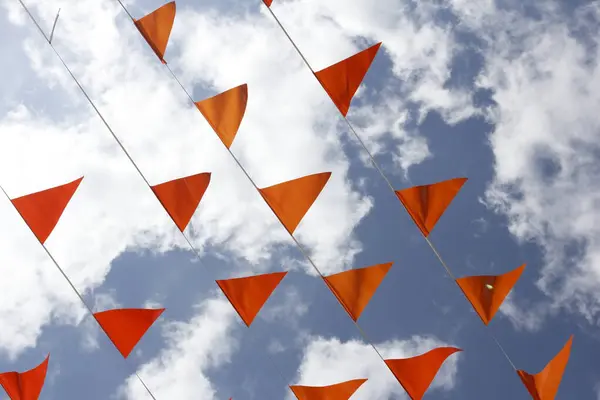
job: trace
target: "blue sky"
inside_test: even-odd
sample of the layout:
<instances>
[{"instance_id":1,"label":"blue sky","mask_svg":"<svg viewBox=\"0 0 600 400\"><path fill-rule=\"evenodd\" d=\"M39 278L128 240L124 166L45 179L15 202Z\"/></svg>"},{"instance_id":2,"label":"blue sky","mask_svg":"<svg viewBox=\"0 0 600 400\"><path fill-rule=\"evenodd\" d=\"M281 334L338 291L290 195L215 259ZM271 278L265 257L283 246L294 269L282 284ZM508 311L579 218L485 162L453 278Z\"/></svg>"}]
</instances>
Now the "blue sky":
<instances>
[{"instance_id":1,"label":"blue sky","mask_svg":"<svg viewBox=\"0 0 600 400\"><path fill-rule=\"evenodd\" d=\"M383 44L348 117L397 189L463 176L470 178L429 237L456 276L505 273L527 262L524 274L490 326L485 327L449 278L398 201L366 159L366 154L347 131L346 124L261 3L233 0L211 4L180 1L166 59L198 101L243 83L249 86L248 108L232 150L260 187L318 172L334 171L327 186L296 232L324 274L392 261L394 265L360 319L360 326L386 357L409 357L442 345L455 345L465 351L448 359L425 399L527 399L528 393L486 330L496 335L518 367L535 374L575 335L571 356L557 399L599 399L598 341L600 225L596 222L600 197L597 182L600 91L599 2L521 2L485 0L410 1L274 0L273 9L316 71L382 40ZM117 307L167 307L166 311L125 361L92 321L7 200L0 200L1 239L0 370L28 370L52 354L42 399L149 399L135 378L136 370L158 399L291 399L287 384L324 385L357 378L370 378L352 399L405 399L402 389L360 335L326 286L316 278L289 237L204 121L140 37L116 1L26 1L44 27L51 28L56 10L62 8L54 43L152 185L198 172L213 172L211 184L192 221L192 240L203 256L198 262L164 211L99 120L15 0L2 1L0 45L6 60L1 64L0 125L0 184L14 197L86 177L46 245L96 311ZM246 328L218 290L213 280L281 270L291 270L250 328ZM127 2L130 12L137 18L162 5L162 1Z\"/></svg>"}]
</instances>

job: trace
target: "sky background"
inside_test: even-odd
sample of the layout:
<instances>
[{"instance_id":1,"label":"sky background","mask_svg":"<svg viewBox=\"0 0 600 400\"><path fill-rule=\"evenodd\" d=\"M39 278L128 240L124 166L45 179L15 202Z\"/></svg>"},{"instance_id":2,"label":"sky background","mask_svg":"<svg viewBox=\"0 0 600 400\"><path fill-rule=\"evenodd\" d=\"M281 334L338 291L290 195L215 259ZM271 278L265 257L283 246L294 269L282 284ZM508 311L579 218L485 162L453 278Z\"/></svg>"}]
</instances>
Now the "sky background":
<instances>
[{"instance_id":1,"label":"sky background","mask_svg":"<svg viewBox=\"0 0 600 400\"><path fill-rule=\"evenodd\" d=\"M504 273L526 263L526 270L489 328L484 326L440 264L381 176L374 170L338 112L260 0L177 1L177 15L165 59L197 101L246 82L249 88L248 108L232 149L260 188L317 172L332 171L332 178L295 232L323 274L388 262L395 263L360 319L361 327L386 358L414 357L437 346L452 345L465 350L448 358L424 398L475 400L528 399L527 391L489 335L494 332L518 368L537 374L574 333L572 353L557 399L600 399L600 297L600 184L600 148L596 139L600 131L600 1L424 0L275 0L272 8L316 71L380 41L384 42L347 116L397 189L464 176L470 178L429 236L456 276ZM0 371L25 371L52 354L41 399L149 399L134 373L138 372L158 399L292 399L287 384L326 385L357 378L369 378L351 399L407 399L402 389L306 261L203 118L159 61L115 0L29 0L25 2L48 33L59 7L61 11L53 42L151 184L202 172L212 172L211 183L186 233L202 255L198 261L179 232L21 8L17 0L2 0L0 31L0 183L12 198L85 177L46 245L95 311L119 307L167 307L126 361L97 327L7 199L0 199ZM281 270L290 271L251 326L246 329L213 280ZM136 19L164 4L160 0L125 2Z\"/></svg>"}]
</instances>

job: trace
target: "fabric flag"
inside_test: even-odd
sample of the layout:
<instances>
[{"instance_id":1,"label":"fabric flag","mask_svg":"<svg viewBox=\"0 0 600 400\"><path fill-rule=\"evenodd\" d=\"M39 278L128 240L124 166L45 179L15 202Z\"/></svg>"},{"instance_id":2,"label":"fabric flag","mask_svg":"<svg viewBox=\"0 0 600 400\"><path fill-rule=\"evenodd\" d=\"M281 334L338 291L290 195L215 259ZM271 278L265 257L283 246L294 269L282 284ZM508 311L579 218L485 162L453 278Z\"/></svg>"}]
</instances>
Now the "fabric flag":
<instances>
[{"instance_id":1,"label":"fabric flag","mask_svg":"<svg viewBox=\"0 0 600 400\"><path fill-rule=\"evenodd\" d=\"M247 327L250 327L253 321L270 296L288 272L276 272L246 277L217 280L216 282Z\"/></svg>"},{"instance_id":2,"label":"fabric flag","mask_svg":"<svg viewBox=\"0 0 600 400\"><path fill-rule=\"evenodd\" d=\"M354 55L315 73L316 78L318 79L324 89L328 94L343 116L347 115L353 97L362 82L374 59L382 43L380 42Z\"/></svg>"},{"instance_id":3,"label":"fabric flag","mask_svg":"<svg viewBox=\"0 0 600 400\"><path fill-rule=\"evenodd\" d=\"M462 350L454 347L439 347L417 356L411 358L401 359L391 359L385 360L385 363L408 394L412 400L420 400L429 387L445 360L451 355Z\"/></svg>"},{"instance_id":4,"label":"fabric flag","mask_svg":"<svg viewBox=\"0 0 600 400\"><path fill-rule=\"evenodd\" d=\"M327 285L350 316L355 322L359 319L362 312L387 274L393 263L381 264L363 268L350 270L323 277Z\"/></svg>"},{"instance_id":5,"label":"fabric flag","mask_svg":"<svg viewBox=\"0 0 600 400\"><path fill-rule=\"evenodd\" d=\"M273 0L263 0L264 4L268 7L270 7L272 3Z\"/></svg>"},{"instance_id":6,"label":"fabric flag","mask_svg":"<svg viewBox=\"0 0 600 400\"><path fill-rule=\"evenodd\" d=\"M439 219L445 211L468 178L455 178L452 179L427 185L417 186L401 190L395 192L397 196L404 206L409 214L424 236L427 238Z\"/></svg>"},{"instance_id":7,"label":"fabric flag","mask_svg":"<svg viewBox=\"0 0 600 400\"><path fill-rule=\"evenodd\" d=\"M300 386L298 385L290 386L290 388L298 400L349 400L350 398L367 379L355 379L328 386Z\"/></svg>"},{"instance_id":8,"label":"fabric flag","mask_svg":"<svg viewBox=\"0 0 600 400\"><path fill-rule=\"evenodd\" d=\"M520 277L525 267L525 263L519 267L511 271L501 275L495 276L491 275L483 276L469 276L457 279L456 282L459 286L485 325L488 325L502 304L505 298L512 289Z\"/></svg>"},{"instance_id":9,"label":"fabric flag","mask_svg":"<svg viewBox=\"0 0 600 400\"><path fill-rule=\"evenodd\" d=\"M175 1L171 1L155 10L149 14L139 19L133 21L138 30L163 64L165 64L164 55L175 18L176 8Z\"/></svg>"},{"instance_id":10,"label":"fabric flag","mask_svg":"<svg viewBox=\"0 0 600 400\"><path fill-rule=\"evenodd\" d=\"M267 187L259 190L262 196L289 233L293 234L298 225L319 195L331 176L331 172L326 172L306 176Z\"/></svg>"},{"instance_id":11,"label":"fabric flag","mask_svg":"<svg viewBox=\"0 0 600 400\"><path fill-rule=\"evenodd\" d=\"M43 245L55 227L69 202L77 189L83 178L83 176L75 181L48 189L23 196L11 200L12 203L31 230L39 241Z\"/></svg>"},{"instance_id":12,"label":"fabric flag","mask_svg":"<svg viewBox=\"0 0 600 400\"><path fill-rule=\"evenodd\" d=\"M169 215L175 223L181 232L183 232L191 219L207 188L210 182L211 173L201 173L177 179L151 186L152 190Z\"/></svg>"},{"instance_id":13,"label":"fabric flag","mask_svg":"<svg viewBox=\"0 0 600 400\"><path fill-rule=\"evenodd\" d=\"M34 368L22 373L14 372L5 372L0 374L0 384L4 389L11 400L37 400L39 397L45 382L49 358L49 353L44 361Z\"/></svg>"},{"instance_id":14,"label":"fabric flag","mask_svg":"<svg viewBox=\"0 0 600 400\"><path fill-rule=\"evenodd\" d=\"M230 148L234 140L246 110L248 95L247 84L242 84L210 98L195 103L196 106L226 147Z\"/></svg>"},{"instance_id":15,"label":"fabric flag","mask_svg":"<svg viewBox=\"0 0 600 400\"><path fill-rule=\"evenodd\" d=\"M115 309L94 313L93 315L106 334L125 359L130 353L150 327L163 312L165 308L159 309Z\"/></svg>"},{"instance_id":16,"label":"fabric flag","mask_svg":"<svg viewBox=\"0 0 600 400\"><path fill-rule=\"evenodd\" d=\"M516 371L534 400L553 400L555 397L561 382L563 374L569 359L573 338L572 334L562 349L546 366L539 374L532 375L522 370Z\"/></svg>"}]
</instances>

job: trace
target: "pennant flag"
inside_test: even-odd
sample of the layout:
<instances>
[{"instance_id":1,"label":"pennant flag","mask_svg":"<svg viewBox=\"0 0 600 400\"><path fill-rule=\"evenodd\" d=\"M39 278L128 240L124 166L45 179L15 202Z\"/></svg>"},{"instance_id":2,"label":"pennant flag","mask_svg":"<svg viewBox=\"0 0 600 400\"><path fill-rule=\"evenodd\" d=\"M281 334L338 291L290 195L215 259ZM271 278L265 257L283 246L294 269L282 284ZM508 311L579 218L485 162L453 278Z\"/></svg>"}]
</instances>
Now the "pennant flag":
<instances>
[{"instance_id":1,"label":"pennant flag","mask_svg":"<svg viewBox=\"0 0 600 400\"><path fill-rule=\"evenodd\" d=\"M130 353L157 318L166 310L162 308L160 309L115 309L94 313L93 315L109 338L125 359Z\"/></svg>"},{"instance_id":2,"label":"pennant flag","mask_svg":"<svg viewBox=\"0 0 600 400\"><path fill-rule=\"evenodd\" d=\"M272 3L273 0L263 0L264 4L268 7L270 7Z\"/></svg>"},{"instance_id":3,"label":"pennant flag","mask_svg":"<svg viewBox=\"0 0 600 400\"><path fill-rule=\"evenodd\" d=\"M169 215L182 233L191 219L209 184L211 176L210 172L198 174L169 181L151 187L154 193Z\"/></svg>"},{"instance_id":4,"label":"pennant flag","mask_svg":"<svg viewBox=\"0 0 600 400\"><path fill-rule=\"evenodd\" d=\"M359 319L362 312L366 306L391 267L393 263L386 263L363 268L350 270L324 277L323 278L327 285L350 316L355 322Z\"/></svg>"},{"instance_id":5,"label":"pennant flag","mask_svg":"<svg viewBox=\"0 0 600 400\"><path fill-rule=\"evenodd\" d=\"M386 364L411 398L413 400L420 400L429 387L445 360L451 355L462 350L454 347L439 347L417 356L411 358L401 359L393 359L385 360Z\"/></svg>"},{"instance_id":6,"label":"pennant flag","mask_svg":"<svg viewBox=\"0 0 600 400\"><path fill-rule=\"evenodd\" d=\"M44 244L58 222L66 207L77 189L83 178L83 176L75 181L62 185L16 198L11 200L12 203L39 241Z\"/></svg>"},{"instance_id":7,"label":"pennant flag","mask_svg":"<svg viewBox=\"0 0 600 400\"><path fill-rule=\"evenodd\" d=\"M325 172L306 176L296 179L284 182L265 188L259 190L262 196L284 226L292 235L300 222L317 198L331 176L331 172Z\"/></svg>"},{"instance_id":8,"label":"pennant flag","mask_svg":"<svg viewBox=\"0 0 600 400\"><path fill-rule=\"evenodd\" d=\"M571 336L560 352L550 361L542 371L534 375L529 374L522 370L516 370L519 376L534 400L553 400L555 397L562 379L563 374L569 359L573 338L573 334Z\"/></svg>"},{"instance_id":9,"label":"pennant flag","mask_svg":"<svg viewBox=\"0 0 600 400\"><path fill-rule=\"evenodd\" d=\"M343 116L347 115L353 97L363 80L375 57L382 43L381 42L352 56L315 73L315 75Z\"/></svg>"},{"instance_id":10,"label":"pennant flag","mask_svg":"<svg viewBox=\"0 0 600 400\"><path fill-rule=\"evenodd\" d=\"M216 282L245 324L249 328L254 319L275 289L288 272L275 272L247 277L226 279L224 280L216 280Z\"/></svg>"},{"instance_id":11,"label":"pennant flag","mask_svg":"<svg viewBox=\"0 0 600 400\"><path fill-rule=\"evenodd\" d=\"M242 84L210 98L195 103L198 109L211 126L226 147L230 148L234 140L246 110L248 95L247 84Z\"/></svg>"},{"instance_id":12,"label":"pennant flag","mask_svg":"<svg viewBox=\"0 0 600 400\"><path fill-rule=\"evenodd\" d=\"M417 186L397 191L396 194L417 226L425 237L428 237L437 222L463 185L467 180L467 178L456 178L427 185Z\"/></svg>"},{"instance_id":13,"label":"pennant flag","mask_svg":"<svg viewBox=\"0 0 600 400\"><path fill-rule=\"evenodd\" d=\"M22 373L14 372L6 372L0 374L0 384L4 389L11 400L37 400L39 397L43 387L46 375L49 358L49 354L42 363L32 369Z\"/></svg>"},{"instance_id":14,"label":"pennant flag","mask_svg":"<svg viewBox=\"0 0 600 400\"><path fill-rule=\"evenodd\" d=\"M165 64L164 55L175 18L176 8L175 0L165 4L149 14L139 19L134 19L134 23L138 30L163 64Z\"/></svg>"},{"instance_id":15,"label":"pennant flag","mask_svg":"<svg viewBox=\"0 0 600 400\"><path fill-rule=\"evenodd\" d=\"M519 267L511 271L501 275L495 276L469 276L457 279L456 282L459 286L485 325L488 325L503 302L505 298L519 279L525 267L525 263Z\"/></svg>"},{"instance_id":16,"label":"pennant flag","mask_svg":"<svg viewBox=\"0 0 600 400\"><path fill-rule=\"evenodd\" d=\"M349 400L350 398L367 379L355 379L332 385L319 387L317 386L298 386L300 385L290 386L290 388L298 400Z\"/></svg>"}]
</instances>

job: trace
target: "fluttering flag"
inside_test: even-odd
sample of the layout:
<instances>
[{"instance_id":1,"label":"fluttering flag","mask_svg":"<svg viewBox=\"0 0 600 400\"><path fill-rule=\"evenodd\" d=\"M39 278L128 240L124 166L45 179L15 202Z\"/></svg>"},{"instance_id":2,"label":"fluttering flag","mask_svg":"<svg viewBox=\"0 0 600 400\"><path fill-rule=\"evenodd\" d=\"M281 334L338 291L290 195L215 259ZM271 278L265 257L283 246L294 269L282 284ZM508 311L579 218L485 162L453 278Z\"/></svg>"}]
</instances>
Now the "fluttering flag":
<instances>
[{"instance_id":1,"label":"fluttering flag","mask_svg":"<svg viewBox=\"0 0 600 400\"><path fill-rule=\"evenodd\" d=\"M439 347L417 356L404 359L386 359L385 363L408 394L412 400L420 400L427 390L444 362L450 355L463 350L453 347Z\"/></svg>"},{"instance_id":2,"label":"fluttering flag","mask_svg":"<svg viewBox=\"0 0 600 400\"><path fill-rule=\"evenodd\" d=\"M250 327L253 321L270 296L288 272L276 272L246 277L216 280L216 282L247 327Z\"/></svg>"},{"instance_id":3,"label":"fluttering flag","mask_svg":"<svg viewBox=\"0 0 600 400\"><path fill-rule=\"evenodd\" d=\"M125 359L129 354L160 315L164 312L165 308L157 309L116 309L93 313L93 315L109 338Z\"/></svg>"},{"instance_id":4,"label":"fluttering flag","mask_svg":"<svg viewBox=\"0 0 600 400\"><path fill-rule=\"evenodd\" d=\"M152 190L169 215L175 223L181 232L183 232L191 219L207 188L210 182L211 173L201 173L194 175L180 178L152 186Z\"/></svg>"},{"instance_id":5,"label":"fluttering flag","mask_svg":"<svg viewBox=\"0 0 600 400\"><path fill-rule=\"evenodd\" d=\"M166 64L164 56L174 21L176 12L176 5L174 1L167 3L143 17L139 19L134 19L134 23L138 30L163 64Z\"/></svg>"},{"instance_id":6,"label":"fluttering flag","mask_svg":"<svg viewBox=\"0 0 600 400\"><path fill-rule=\"evenodd\" d=\"M362 312L385 277L393 263L388 263L350 270L323 277L327 285L350 316L355 322L359 319Z\"/></svg>"},{"instance_id":7,"label":"fluttering flag","mask_svg":"<svg viewBox=\"0 0 600 400\"><path fill-rule=\"evenodd\" d=\"M467 178L456 178L431 184L418 186L396 191L396 194L417 226L425 237L428 237L431 232L440 218L452 201L463 185L467 180Z\"/></svg>"},{"instance_id":8,"label":"fluttering flag","mask_svg":"<svg viewBox=\"0 0 600 400\"><path fill-rule=\"evenodd\" d=\"M561 350L545 367L539 374L532 375L522 370L518 370L517 373L526 387L528 391L534 400L554 400L562 379L563 374L569 359L573 338L572 334L567 342Z\"/></svg>"},{"instance_id":9,"label":"fluttering flag","mask_svg":"<svg viewBox=\"0 0 600 400\"><path fill-rule=\"evenodd\" d=\"M72 197L77 189L83 178L82 177L74 181L55 187L16 198L10 200L36 237L43 245L55 227Z\"/></svg>"},{"instance_id":10,"label":"fluttering flag","mask_svg":"<svg viewBox=\"0 0 600 400\"><path fill-rule=\"evenodd\" d=\"M349 400L350 398L367 379L355 379L328 386L302 386L298 385L290 386L290 388L298 400Z\"/></svg>"},{"instance_id":11,"label":"fluttering flag","mask_svg":"<svg viewBox=\"0 0 600 400\"><path fill-rule=\"evenodd\" d=\"M520 277L525 267L525 263L519 267L502 275L495 276L491 275L481 276L469 276L456 279L457 283L485 325L488 325L502 304L507 295L512 289Z\"/></svg>"},{"instance_id":12,"label":"fluttering flag","mask_svg":"<svg viewBox=\"0 0 600 400\"><path fill-rule=\"evenodd\" d=\"M293 234L298 225L319 195L331 176L331 172L325 172L310 175L284 182L268 187L259 190L262 196L289 233Z\"/></svg>"},{"instance_id":13,"label":"fluttering flag","mask_svg":"<svg viewBox=\"0 0 600 400\"><path fill-rule=\"evenodd\" d=\"M268 7L270 7L272 3L273 0L263 0L264 4Z\"/></svg>"},{"instance_id":14,"label":"fluttering flag","mask_svg":"<svg viewBox=\"0 0 600 400\"><path fill-rule=\"evenodd\" d=\"M371 65L382 43L380 42L354 55L315 73L316 77L341 113L346 116L349 110L352 99L358 89Z\"/></svg>"},{"instance_id":15,"label":"fluttering flag","mask_svg":"<svg viewBox=\"0 0 600 400\"><path fill-rule=\"evenodd\" d=\"M0 384L4 389L11 400L37 400L39 397L45 382L49 358L49 353L44 361L34 368L22 373L12 371L10 372L5 372L0 374Z\"/></svg>"},{"instance_id":16,"label":"fluttering flag","mask_svg":"<svg viewBox=\"0 0 600 400\"><path fill-rule=\"evenodd\" d=\"M210 98L195 103L198 109L227 148L230 148L234 140L246 110L248 95L247 84L242 84Z\"/></svg>"}]
</instances>

